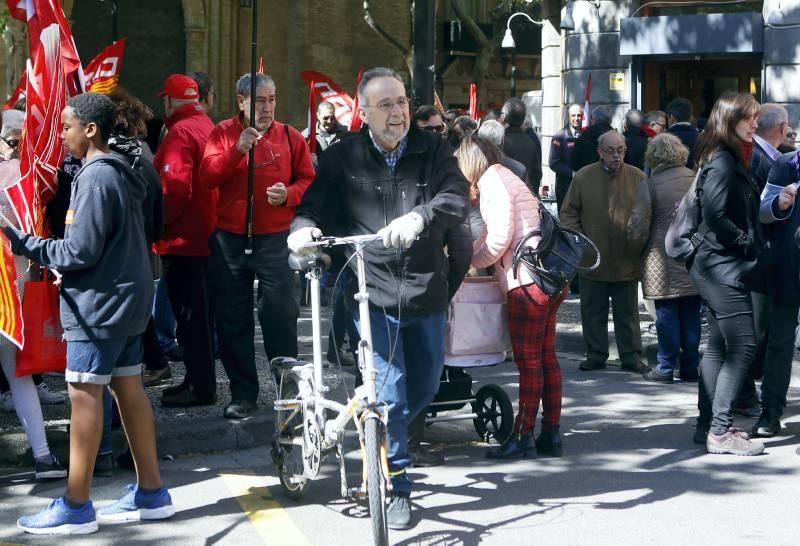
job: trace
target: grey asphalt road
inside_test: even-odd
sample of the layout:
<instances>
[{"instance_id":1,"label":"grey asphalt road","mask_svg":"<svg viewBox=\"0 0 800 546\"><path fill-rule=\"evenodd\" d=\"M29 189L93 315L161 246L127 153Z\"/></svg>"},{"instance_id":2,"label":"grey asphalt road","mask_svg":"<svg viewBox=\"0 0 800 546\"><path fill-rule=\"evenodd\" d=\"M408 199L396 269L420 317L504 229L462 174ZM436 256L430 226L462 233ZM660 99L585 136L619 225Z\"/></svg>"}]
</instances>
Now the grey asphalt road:
<instances>
[{"instance_id":1,"label":"grey asphalt road","mask_svg":"<svg viewBox=\"0 0 800 546\"><path fill-rule=\"evenodd\" d=\"M434 424L425 435L448 459L443 467L414 470L416 523L412 530L390 533L393 545L515 545L519 544L616 545L712 544L795 545L800 531L800 519L796 518L800 459L794 452L800 443L800 417L796 409L800 392L792 388L784 433L766 442L766 455L750 458L710 455L691 443L696 400L696 384L655 385L612 367L605 372L578 372L576 357L560 355L564 376L564 457L559 459L530 459L491 464L483 456L488 446L479 441L470 420ZM105 526L95 535L66 540L24 536L13 525L18 516L43 508L52 497L61 493L63 482L36 484L19 468L0 471L0 544L104 544L159 545L249 544L334 546L370 544L370 523L365 506L339 498L336 466L328 464L305 498L297 504L283 496L266 447L242 451L184 457L162 463L165 481L169 484L179 512L171 522ZM477 384L498 383L516 400L517 374L511 362L493 368L474 370ZM115 499L132 475L124 474L95 481L95 502L99 507ZM353 475L359 473L353 453L347 456ZM754 420L744 418L738 424L749 429Z\"/></svg>"}]
</instances>

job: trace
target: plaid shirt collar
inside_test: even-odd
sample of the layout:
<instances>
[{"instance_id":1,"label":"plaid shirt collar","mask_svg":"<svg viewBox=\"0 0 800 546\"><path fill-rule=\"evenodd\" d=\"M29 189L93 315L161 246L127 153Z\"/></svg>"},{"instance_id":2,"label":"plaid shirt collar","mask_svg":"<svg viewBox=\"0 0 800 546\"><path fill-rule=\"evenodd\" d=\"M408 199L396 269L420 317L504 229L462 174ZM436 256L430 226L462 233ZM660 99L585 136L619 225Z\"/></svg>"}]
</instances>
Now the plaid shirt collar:
<instances>
[{"instance_id":1,"label":"plaid shirt collar","mask_svg":"<svg viewBox=\"0 0 800 546\"><path fill-rule=\"evenodd\" d=\"M392 173L394 173L398 162L404 154L407 147L408 136L406 135L399 144L393 151L386 151L376 142L371 131L369 131L370 138L374 146L382 155Z\"/></svg>"}]
</instances>

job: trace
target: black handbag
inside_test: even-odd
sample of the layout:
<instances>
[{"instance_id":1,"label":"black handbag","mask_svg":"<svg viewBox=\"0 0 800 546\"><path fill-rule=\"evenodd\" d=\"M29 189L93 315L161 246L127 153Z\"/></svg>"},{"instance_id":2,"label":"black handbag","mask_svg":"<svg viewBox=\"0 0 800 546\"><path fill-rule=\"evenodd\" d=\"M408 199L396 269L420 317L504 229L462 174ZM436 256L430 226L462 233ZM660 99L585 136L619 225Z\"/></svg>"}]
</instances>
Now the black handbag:
<instances>
[{"instance_id":1,"label":"black handbag","mask_svg":"<svg viewBox=\"0 0 800 546\"><path fill-rule=\"evenodd\" d=\"M512 257L512 269L516 280L520 264L525 264L534 283L546 294L552 297L558 294L566 287L579 271L589 272L595 270L600 265L600 254L594 242L583 234L562 224L539 202L540 228L524 236L515 247ZM581 266L585 254L588 249L593 249L597 257L591 266ZM537 236L541 237L538 246L532 247L527 245L528 240Z\"/></svg>"},{"instance_id":2,"label":"black handbag","mask_svg":"<svg viewBox=\"0 0 800 546\"><path fill-rule=\"evenodd\" d=\"M703 182L705 178L705 169L698 172L691 186L679 203L669 227L665 239L665 248L667 255L671 258L681 262L688 262L693 256L708 232L707 226L702 223L702 208L701 199Z\"/></svg>"}]
</instances>

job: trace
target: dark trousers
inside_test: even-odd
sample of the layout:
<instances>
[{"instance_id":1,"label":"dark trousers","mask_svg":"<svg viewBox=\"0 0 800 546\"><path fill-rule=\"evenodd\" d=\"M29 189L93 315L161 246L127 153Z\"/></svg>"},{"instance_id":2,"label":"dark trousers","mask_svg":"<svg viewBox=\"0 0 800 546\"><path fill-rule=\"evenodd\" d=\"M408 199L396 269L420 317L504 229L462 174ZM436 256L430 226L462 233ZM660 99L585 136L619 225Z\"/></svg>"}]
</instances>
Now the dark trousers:
<instances>
[{"instance_id":1,"label":"dark trousers","mask_svg":"<svg viewBox=\"0 0 800 546\"><path fill-rule=\"evenodd\" d=\"M184 350L184 362L186 369L186 383L196 395L201 397L212 396L216 393L216 384L210 320L210 310L207 257L197 256L184 256L166 255L161 257L163 270L162 279L166 281L169 299L177 323L176 332L178 341Z\"/></svg>"},{"instance_id":2,"label":"dark trousers","mask_svg":"<svg viewBox=\"0 0 800 546\"><path fill-rule=\"evenodd\" d=\"M657 371L663 374L672 374L679 365L681 371L697 370L699 363L699 346L701 334L700 315L701 300L699 296L688 296L678 298L654 301L656 312L656 328L658 339Z\"/></svg>"},{"instance_id":3,"label":"dark trousers","mask_svg":"<svg viewBox=\"0 0 800 546\"><path fill-rule=\"evenodd\" d=\"M700 366L700 376L698 402L699 415L697 424L710 426L710 431L715 434L724 434L733 423L731 408L751 363L756 347L754 331L753 305L750 293L746 290L725 285L709 280L697 273L692 268L690 275L692 282L708 306L709 339L705 353Z\"/></svg>"},{"instance_id":4,"label":"dark trousers","mask_svg":"<svg viewBox=\"0 0 800 546\"><path fill-rule=\"evenodd\" d=\"M770 321L773 305L770 296L757 292L751 292L751 298L753 303L754 323L754 331L756 347L753 359L743 380L740 390L734 403L735 407L747 408L758 404L758 394L756 390L755 380L763 376L764 371Z\"/></svg>"},{"instance_id":5,"label":"dark trousers","mask_svg":"<svg viewBox=\"0 0 800 546\"><path fill-rule=\"evenodd\" d=\"M780 418L786 405L786 399L791 377L792 365L794 353L794 341L799 306L773 303L772 309L770 313L762 383L761 390L762 411L771 417Z\"/></svg>"},{"instance_id":6,"label":"dark trousers","mask_svg":"<svg viewBox=\"0 0 800 546\"><path fill-rule=\"evenodd\" d=\"M148 370L155 370L162 369L168 366L168 362L162 353L161 346L159 342L155 327L155 322L151 316L147 324L146 331L142 334L142 338L144 353L143 362Z\"/></svg>"},{"instance_id":7,"label":"dark trousers","mask_svg":"<svg viewBox=\"0 0 800 546\"><path fill-rule=\"evenodd\" d=\"M559 214L564 200L572 181L572 177L556 177L556 182L555 187L557 210Z\"/></svg>"},{"instance_id":8,"label":"dark trousers","mask_svg":"<svg viewBox=\"0 0 800 546\"><path fill-rule=\"evenodd\" d=\"M293 275L288 265L287 232L253 236L253 254L245 255L247 236L217 230L212 236L210 242L211 255L209 260L214 314L221 358L230 382L232 400L256 402L259 390L254 347L255 331L253 289L254 280L258 280L256 308L266 353L269 359L280 356L297 357L297 319L299 315L298 305L293 296Z\"/></svg>"},{"instance_id":9,"label":"dark trousers","mask_svg":"<svg viewBox=\"0 0 800 546\"><path fill-rule=\"evenodd\" d=\"M587 359L593 361L606 362L609 356L608 337L608 322L609 298L611 301L615 334L620 360L623 365L632 365L641 361L642 351L638 302L638 281L605 282L588 279L581 275L580 280L580 299L582 330L587 347Z\"/></svg>"},{"instance_id":10,"label":"dark trousers","mask_svg":"<svg viewBox=\"0 0 800 546\"><path fill-rule=\"evenodd\" d=\"M347 336L350 352L356 353L360 338L354 314L357 314L357 309L353 309L355 302L349 303L346 298L353 299L347 293L349 271L345 268L342 272L332 290L332 305L334 309L329 336L327 359L336 363L336 350L342 351Z\"/></svg>"}]
</instances>

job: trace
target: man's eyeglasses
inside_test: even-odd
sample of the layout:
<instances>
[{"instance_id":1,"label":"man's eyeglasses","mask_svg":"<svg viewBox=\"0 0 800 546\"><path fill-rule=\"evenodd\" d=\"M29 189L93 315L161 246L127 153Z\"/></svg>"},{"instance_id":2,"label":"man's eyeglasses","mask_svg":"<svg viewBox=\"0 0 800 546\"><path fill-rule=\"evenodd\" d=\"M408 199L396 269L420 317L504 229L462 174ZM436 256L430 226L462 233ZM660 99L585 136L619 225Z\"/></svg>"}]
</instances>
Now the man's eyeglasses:
<instances>
[{"instance_id":1,"label":"man's eyeglasses","mask_svg":"<svg viewBox=\"0 0 800 546\"><path fill-rule=\"evenodd\" d=\"M445 125L441 125L435 126L430 125L422 127L423 130L439 133L443 133L445 129Z\"/></svg>"},{"instance_id":2,"label":"man's eyeglasses","mask_svg":"<svg viewBox=\"0 0 800 546\"><path fill-rule=\"evenodd\" d=\"M652 122L651 121L651 126L660 126L665 129L666 127L666 123L654 122L656 121Z\"/></svg>"},{"instance_id":3,"label":"man's eyeglasses","mask_svg":"<svg viewBox=\"0 0 800 546\"><path fill-rule=\"evenodd\" d=\"M1 137L0 136L0 141L1 141L11 148L16 149L19 143L19 139L8 139Z\"/></svg>"},{"instance_id":4,"label":"man's eyeglasses","mask_svg":"<svg viewBox=\"0 0 800 546\"><path fill-rule=\"evenodd\" d=\"M797 132L788 132L786 135L786 137L793 140L797 138Z\"/></svg>"},{"instance_id":5,"label":"man's eyeglasses","mask_svg":"<svg viewBox=\"0 0 800 546\"><path fill-rule=\"evenodd\" d=\"M624 147L619 147L617 148L603 148L602 151L606 154L613 156L617 155L618 156L623 156L626 152L626 148Z\"/></svg>"},{"instance_id":6,"label":"man's eyeglasses","mask_svg":"<svg viewBox=\"0 0 800 546\"><path fill-rule=\"evenodd\" d=\"M402 110L406 109L409 105L409 99L406 97L400 97L394 101L388 100L382 101L373 106L377 108L386 113L390 113L394 108L395 105L399 107ZM364 106L370 106L369 104Z\"/></svg>"},{"instance_id":7,"label":"man's eyeglasses","mask_svg":"<svg viewBox=\"0 0 800 546\"><path fill-rule=\"evenodd\" d=\"M255 163L254 166L255 169L259 169L268 167L276 162L280 158L280 154L275 154L268 140L261 138L266 145L268 153L268 157L266 161L259 163ZM258 145L258 142L255 144Z\"/></svg>"}]
</instances>

